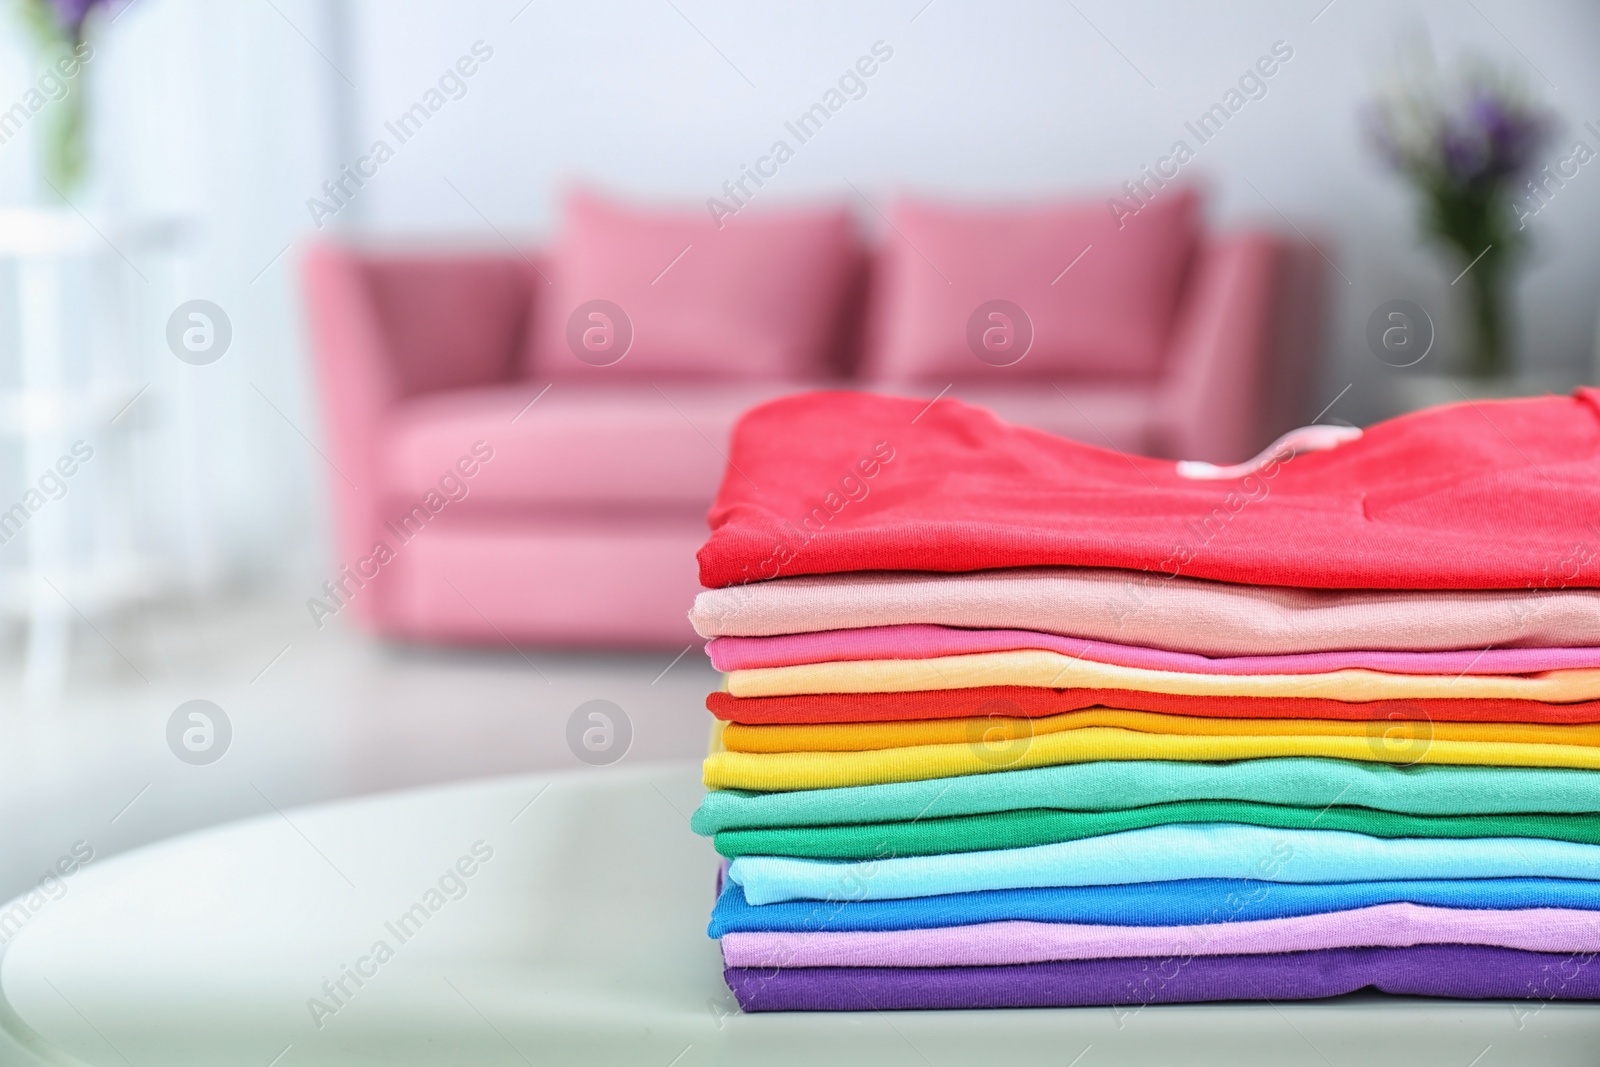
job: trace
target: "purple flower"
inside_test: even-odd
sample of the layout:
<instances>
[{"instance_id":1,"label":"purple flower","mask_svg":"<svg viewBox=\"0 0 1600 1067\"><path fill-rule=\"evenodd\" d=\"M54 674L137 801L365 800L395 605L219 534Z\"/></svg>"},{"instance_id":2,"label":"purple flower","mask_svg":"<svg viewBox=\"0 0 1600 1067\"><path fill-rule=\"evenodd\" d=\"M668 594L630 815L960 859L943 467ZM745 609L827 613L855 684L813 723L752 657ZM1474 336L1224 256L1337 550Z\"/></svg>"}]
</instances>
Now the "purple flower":
<instances>
[{"instance_id":1,"label":"purple flower","mask_svg":"<svg viewBox=\"0 0 1600 1067\"><path fill-rule=\"evenodd\" d=\"M1456 181L1464 184L1482 176L1488 162L1488 153L1478 130L1460 123L1447 121L1441 130L1439 140L1439 152L1444 171Z\"/></svg>"},{"instance_id":2,"label":"purple flower","mask_svg":"<svg viewBox=\"0 0 1600 1067\"><path fill-rule=\"evenodd\" d=\"M82 27L89 14L97 7L109 7L112 0L48 0L49 5L62 28L75 38L80 36Z\"/></svg>"},{"instance_id":3,"label":"purple flower","mask_svg":"<svg viewBox=\"0 0 1600 1067\"><path fill-rule=\"evenodd\" d=\"M1554 124L1546 111L1522 97L1488 71L1479 70L1448 89L1436 86L1412 87L1381 102L1370 113L1367 125L1369 140L1389 165L1424 181L1462 187L1497 185L1508 182L1528 171L1553 132Z\"/></svg>"}]
</instances>

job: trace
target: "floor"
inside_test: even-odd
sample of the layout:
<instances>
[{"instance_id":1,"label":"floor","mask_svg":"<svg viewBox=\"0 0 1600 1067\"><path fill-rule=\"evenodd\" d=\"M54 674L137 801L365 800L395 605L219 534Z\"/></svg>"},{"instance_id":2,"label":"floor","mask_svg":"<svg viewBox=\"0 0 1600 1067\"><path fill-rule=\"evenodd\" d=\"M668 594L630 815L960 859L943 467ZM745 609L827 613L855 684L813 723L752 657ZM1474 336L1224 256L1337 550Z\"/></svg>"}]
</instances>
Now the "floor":
<instances>
[{"instance_id":1,"label":"floor","mask_svg":"<svg viewBox=\"0 0 1600 1067\"><path fill-rule=\"evenodd\" d=\"M205 826L330 799L443 781L582 765L601 757L568 744L569 720L587 700L608 700L621 708L633 731L624 762L698 759L706 747L705 693L719 682L700 648L608 654L526 649L446 650L386 644L352 631L333 618L320 632L309 625L303 605L267 596L176 605L80 628L65 692L52 701L29 698L20 683L18 634L0 653L0 900L27 891L61 857L90 848L97 858ZM194 699L220 706L233 735L228 739L217 715L210 738L186 714L169 730L176 708ZM193 763L219 751L213 763Z\"/></svg>"}]
</instances>

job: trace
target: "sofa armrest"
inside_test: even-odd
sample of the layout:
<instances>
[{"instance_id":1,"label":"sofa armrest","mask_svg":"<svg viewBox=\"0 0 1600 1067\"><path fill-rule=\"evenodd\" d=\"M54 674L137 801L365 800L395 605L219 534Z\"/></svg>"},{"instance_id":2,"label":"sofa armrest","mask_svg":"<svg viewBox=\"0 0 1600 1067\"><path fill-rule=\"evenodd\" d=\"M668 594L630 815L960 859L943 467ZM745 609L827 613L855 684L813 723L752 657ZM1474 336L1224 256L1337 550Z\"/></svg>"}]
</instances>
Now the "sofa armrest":
<instances>
[{"instance_id":1,"label":"sofa armrest","mask_svg":"<svg viewBox=\"0 0 1600 1067\"><path fill-rule=\"evenodd\" d=\"M1162 454L1175 458L1231 463L1251 457L1283 428L1281 422L1297 422L1298 411L1278 410L1299 406L1288 398L1294 390L1288 379L1304 380L1305 366L1315 354L1309 349L1295 350L1310 339L1291 336L1281 320L1292 295L1295 258L1285 240L1269 234L1249 233L1210 239L1198 253L1177 319L1158 388L1153 443Z\"/></svg>"},{"instance_id":2,"label":"sofa armrest","mask_svg":"<svg viewBox=\"0 0 1600 1067\"><path fill-rule=\"evenodd\" d=\"M349 564L370 553L376 523L376 441L381 418L401 397L400 383L376 311L361 257L355 252L327 244L311 247L302 262L311 346L319 389L325 443L334 472L329 475L339 562ZM354 597L351 609L363 616L369 598Z\"/></svg>"}]
</instances>

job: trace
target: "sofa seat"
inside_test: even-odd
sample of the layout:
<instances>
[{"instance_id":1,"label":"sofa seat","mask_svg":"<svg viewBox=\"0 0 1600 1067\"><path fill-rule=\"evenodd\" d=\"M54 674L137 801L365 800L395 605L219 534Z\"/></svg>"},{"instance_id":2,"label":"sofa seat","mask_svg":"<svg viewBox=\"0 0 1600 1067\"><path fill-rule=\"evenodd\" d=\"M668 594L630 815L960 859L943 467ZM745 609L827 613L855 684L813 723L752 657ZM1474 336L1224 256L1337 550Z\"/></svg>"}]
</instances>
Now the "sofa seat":
<instances>
[{"instance_id":1,"label":"sofa seat","mask_svg":"<svg viewBox=\"0 0 1600 1067\"><path fill-rule=\"evenodd\" d=\"M473 521L466 515L451 523L448 513L421 536L400 547L378 592L390 635L411 640L474 644L505 649L507 642L570 647L654 647L680 649L699 640L688 622L686 606L700 590L695 553L707 534L703 515L614 518L605 522L570 520Z\"/></svg>"},{"instance_id":2,"label":"sofa seat","mask_svg":"<svg viewBox=\"0 0 1600 1067\"><path fill-rule=\"evenodd\" d=\"M483 441L493 448L493 458L466 481L467 497L449 506L454 518L486 513L573 511L680 512L693 516L702 531L706 502L714 497L723 473L731 426L748 407L810 386L797 383L619 383L600 387L556 382L541 398L538 380L428 394L403 401L385 414L376 451L379 495L386 511L416 504Z\"/></svg>"}]
</instances>

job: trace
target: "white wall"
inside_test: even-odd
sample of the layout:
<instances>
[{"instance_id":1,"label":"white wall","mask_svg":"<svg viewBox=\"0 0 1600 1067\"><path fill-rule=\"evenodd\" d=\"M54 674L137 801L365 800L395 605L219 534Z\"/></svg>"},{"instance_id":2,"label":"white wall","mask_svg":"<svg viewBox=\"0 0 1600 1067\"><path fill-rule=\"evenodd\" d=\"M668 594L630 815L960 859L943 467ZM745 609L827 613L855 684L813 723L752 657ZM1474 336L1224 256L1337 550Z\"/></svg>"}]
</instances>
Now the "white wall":
<instances>
[{"instance_id":1,"label":"white wall","mask_svg":"<svg viewBox=\"0 0 1600 1067\"><path fill-rule=\"evenodd\" d=\"M759 193L759 202L850 194L849 181L881 209L897 188L977 198L1080 192L1103 197L1186 136L1182 124L1213 103L1276 41L1286 41L1295 55L1186 170L1210 186L1217 220L1285 228L1280 211L1321 243L1349 281L1331 272L1336 356L1321 385L1326 398L1356 382L1335 413L1357 421L1378 411L1388 369L1365 349L1363 326L1375 306L1396 296L1418 300L1441 321L1441 353L1457 339L1445 265L1418 245L1408 196L1363 144L1355 116L1404 39L1426 31L1441 59L1472 49L1510 62L1563 113L1571 134L1600 117L1600 8L1574 0L1405 3L1364 0L1206 3L1094 0L1001 3L960 0L751 4L728 0L494 0L354 0L354 45L362 90L353 129L361 150L477 39L494 47L494 57L360 193L347 216L376 229L473 231L498 241L479 213L507 235L547 233L562 184L578 177L637 196L702 202L783 134L782 124L809 106L878 39L895 49L862 98L853 101ZM1522 290L1526 362L1542 368L1586 368L1594 333L1600 261L1590 236L1600 221L1600 173L1583 172L1535 222L1539 246Z\"/></svg>"}]
</instances>

